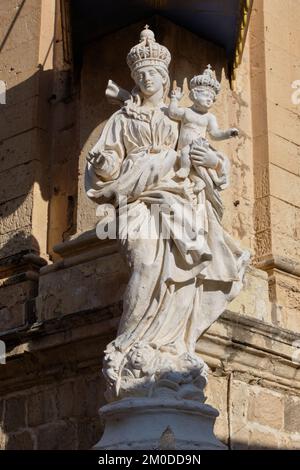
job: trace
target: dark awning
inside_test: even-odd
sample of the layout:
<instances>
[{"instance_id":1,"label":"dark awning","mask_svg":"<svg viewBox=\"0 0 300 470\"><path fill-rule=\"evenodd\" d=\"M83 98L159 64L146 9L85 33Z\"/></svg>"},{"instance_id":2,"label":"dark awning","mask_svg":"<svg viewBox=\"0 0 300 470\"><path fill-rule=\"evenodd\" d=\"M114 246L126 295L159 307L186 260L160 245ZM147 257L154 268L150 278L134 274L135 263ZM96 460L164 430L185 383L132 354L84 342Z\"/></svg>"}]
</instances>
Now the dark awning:
<instances>
[{"instance_id":1,"label":"dark awning","mask_svg":"<svg viewBox=\"0 0 300 470\"><path fill-rule=\"evenodd\" d=\"M163 16L203 38L208 40L222 47L226 50L229 64L233 66L238 60L241 53L252 1L248 0L74 0L70 1L71 9L73 40L75 47L79 50L85 43L141 20L146 20L156 14ZM240 51L238 55L236 61L236 51Z\"/></svg>"}]
</instances>

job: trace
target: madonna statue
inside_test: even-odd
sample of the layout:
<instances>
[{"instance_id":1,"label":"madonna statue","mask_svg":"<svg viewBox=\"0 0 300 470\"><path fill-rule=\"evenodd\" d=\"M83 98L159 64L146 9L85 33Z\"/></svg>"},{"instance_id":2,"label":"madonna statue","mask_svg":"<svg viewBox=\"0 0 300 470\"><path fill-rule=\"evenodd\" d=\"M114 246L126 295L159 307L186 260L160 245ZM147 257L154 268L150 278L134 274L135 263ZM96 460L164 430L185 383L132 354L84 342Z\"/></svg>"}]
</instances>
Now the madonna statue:
<instances>
[{"instance_id":1,"label":"madonna statue","mask_svg":"<svg viewBox=\"0 0 300 470\"><path fill-rule=\"evenodd\" d=\"M221 222L223 210L219 192L228 184L228 158L210 146L194 142L190 146L191 173L184 178L179 177L178 123L170 118L166 101L170 86L168 68L171 58L168 49L156 42L153 32L146 26L140 37L140 42L129 51L127 61L135 86L130 94L110 81L107 95L122 101L121 107L107 122L99 139L87 157L86 184L88 196L100 204L112 204L116 219L119 249L130 271L130 277L123 301L123 311L116 339L106 347L103 370L107 383L106 399L110 402L144 399L154 400L163 397L168 400L203 403L208 367L195 352L196 342L202 334L221 314L232 299L239 293L249 257L222 228ZM195 183L193 172L196 168L203 184ZM208 81L204 86L213 87Z\"/></svg>"}]
</instances>

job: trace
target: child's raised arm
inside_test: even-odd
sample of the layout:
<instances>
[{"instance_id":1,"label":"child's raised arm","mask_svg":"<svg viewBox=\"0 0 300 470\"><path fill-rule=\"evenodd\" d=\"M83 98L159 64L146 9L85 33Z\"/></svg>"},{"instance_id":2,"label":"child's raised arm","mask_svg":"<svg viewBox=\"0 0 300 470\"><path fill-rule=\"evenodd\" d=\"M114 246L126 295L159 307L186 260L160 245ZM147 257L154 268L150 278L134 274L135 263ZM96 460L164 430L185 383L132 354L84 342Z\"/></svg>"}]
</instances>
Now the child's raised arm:
<instances>
[{"instance_id":1,"label":"child's raised arm","mask_svg":"<svg viewBox=\"0 0 300 470\"><path fill-rule=\"evenodd\" d=\"M238 136L238 129L234 128L228 128L230 129L224 131L219 129L219 128L216 117L213 114L209 113L208 120L208 127L207 129L209 133L213 140L223 140L228 139L232 137Z\"/></svg>"},{"instance_id":2,"label":"child's raised arm","mask_svg":"<svg viewBox=\"0 0 300 470\"><path fill-rule=\"evenodd\" d=\"M171 91L171 97L169 107L169 117L176 120L180 121L183 119L185 112L185 108L183 107L179 107L178 104L183 95L180 88L178 87Z\"/></svg>"}]
</instances>

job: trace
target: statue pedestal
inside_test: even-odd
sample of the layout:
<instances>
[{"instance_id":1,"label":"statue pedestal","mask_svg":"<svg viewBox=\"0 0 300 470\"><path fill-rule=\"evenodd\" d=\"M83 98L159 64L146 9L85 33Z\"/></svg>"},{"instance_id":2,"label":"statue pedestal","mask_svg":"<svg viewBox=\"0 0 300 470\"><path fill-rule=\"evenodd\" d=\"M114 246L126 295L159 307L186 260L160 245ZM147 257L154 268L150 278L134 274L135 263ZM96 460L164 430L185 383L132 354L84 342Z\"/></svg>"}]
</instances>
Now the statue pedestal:
<instances>
[{"instance_id":1,"label":"statue pedestal","mask_svg":"<svg viewBox=\"0 0 300 470\"><path fill-rule=\"evenodd\" d=\"M102 439L94 446L95 450L194 450L226 450L226 446L217 440L213 432L214 424L219 412L211 406L190 400L181 400L164 397L160 398L141 398L137 397L124 399L105 406L100 409L100 414L105 423L105 429Z\"/></svg>"}]
</instances>

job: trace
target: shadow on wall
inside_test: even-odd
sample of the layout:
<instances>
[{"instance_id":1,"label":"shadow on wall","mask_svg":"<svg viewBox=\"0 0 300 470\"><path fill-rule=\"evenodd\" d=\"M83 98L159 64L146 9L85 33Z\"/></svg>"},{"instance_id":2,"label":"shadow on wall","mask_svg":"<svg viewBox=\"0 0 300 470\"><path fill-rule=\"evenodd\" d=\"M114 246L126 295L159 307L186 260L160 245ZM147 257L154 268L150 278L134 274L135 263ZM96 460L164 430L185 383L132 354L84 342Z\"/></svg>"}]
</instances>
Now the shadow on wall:
<instances>
[{"instance_id":1,"label":"shadow on wall","mask_svg":"<svg viewBox=\"0 0 300 470\"><path fill-rule=\"evenodd\" d=\"M74 232L74 212L77 184L77 160L75 132L77 120L74 111L74 99L70 94L70 73L50 70L44 71L41 67L36 73L14 87L8 89L6 93L6 104L0 106L0 258L10 254L7 245L11 238L22 237L22 232L29 233L34 222L32 218L33 204L42 204L49 201L48 214L49 227L53 226L56 233L54 243L62 241L69 233ZM11 66L10 73L16 76L23 71ZM42 211L48 211L45 204ZM34 252L37 246L32 246ZM46 213L44 219L48 218Z\"/></svg>"}]
</instances>

